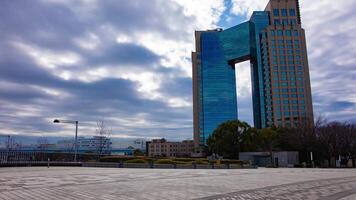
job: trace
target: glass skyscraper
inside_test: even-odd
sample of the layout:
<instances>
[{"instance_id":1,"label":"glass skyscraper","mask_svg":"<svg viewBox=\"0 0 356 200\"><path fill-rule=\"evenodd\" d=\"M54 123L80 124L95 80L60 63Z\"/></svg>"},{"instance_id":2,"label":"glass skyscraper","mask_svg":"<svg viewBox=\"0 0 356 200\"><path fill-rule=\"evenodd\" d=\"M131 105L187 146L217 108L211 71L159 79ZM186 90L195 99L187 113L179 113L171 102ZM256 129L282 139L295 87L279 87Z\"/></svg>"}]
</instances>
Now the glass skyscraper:
<instances>
[{"instance_id":1,"label":"glass skyscraper","mask_svg":"<svg viewBox=\"0 0 356 200\"><path fill-rule=\"evenodd\" d=\"M305 33L302 27L298 0L270 0L265 11L255 11L249 21L225 30L219 29L195 32L196 42L196 52L192 52L193 72L193 100L194 122L194 139L197 145L202 145L217 126L225 121L238 119L235 73L235 64L241 62L250 60L251 66L252 93L253 101L254 123L255 127L262 128L274 126L287 127L309 126L313 124L313 113Z\"/></svg>"}]
</instances>

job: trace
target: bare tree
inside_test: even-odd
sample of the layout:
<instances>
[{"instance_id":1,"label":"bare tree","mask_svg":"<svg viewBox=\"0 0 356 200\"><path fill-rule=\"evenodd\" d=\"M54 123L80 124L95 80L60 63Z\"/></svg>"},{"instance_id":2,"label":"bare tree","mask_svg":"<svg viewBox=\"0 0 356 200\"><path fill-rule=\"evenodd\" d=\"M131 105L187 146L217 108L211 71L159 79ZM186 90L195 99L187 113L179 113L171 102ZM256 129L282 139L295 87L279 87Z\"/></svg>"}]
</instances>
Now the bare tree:
<instances>
[{"instance_id":1,"label":"bare tree","mask_svg":"<svg viewBox=\"0 0 356 200\"><path fill-rule=\"evenodd\" d=\"M109 152L111 144L110 138L112 133L112 130L107 128L104 122L105 121L99 121L97 122L96 135L96 151L99 159L103 154L107 154Z\"/></svg>"},{"instance_id":2,"label":"bare tree","mask_svg":"<svg viewBox=\"0 0 356 200\"><path fill-rule=\"evenodd\" d=\"M37 139L37 145L39 150L43 152L44 152L48 149L48 145L49 143L47 138L45 137L41 137Z\"/></svg>"}]
</instances>

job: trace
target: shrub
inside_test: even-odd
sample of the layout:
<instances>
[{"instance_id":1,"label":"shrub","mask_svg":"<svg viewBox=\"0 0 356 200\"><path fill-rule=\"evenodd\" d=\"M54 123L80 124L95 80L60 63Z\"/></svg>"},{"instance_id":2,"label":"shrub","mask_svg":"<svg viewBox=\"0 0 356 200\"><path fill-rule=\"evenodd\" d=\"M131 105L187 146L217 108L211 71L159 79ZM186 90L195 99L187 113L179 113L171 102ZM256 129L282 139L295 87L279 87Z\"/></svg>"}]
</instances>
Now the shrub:
<instances>
[{"instance_id":1,"label":"shrub","mask_svg":"<svg viewBox=\"0 0 356 200\"><path fill-rule=\"evenodd\" d=\"M170 159L159 159L157 160L153 163L158 164L175 164L177 163Z\"/></svg>"},{"instance_id":2,"label":"shrub","mask_svg":"<svg viewBox=\"0 0 356 200\"><path fill-rule=\"evenodd\" d=\"M200 160L196 160L192 163L197 164L209 164L209 161L205 159L198 159Z\"/></svg>"},{"instance_id":3,"label":"shrub","mask_svg":"<svg viewBox=\"0 0 356 200\"><path fill-rule=\"evenodd\" d=\"M125 162L131 160L138 159L142 159L146 161L146 162L153 161L151 160L153 159L142 156L105 156L107 157L102 157L100 160L100 162L117 162L115 163L121 162Z\"/></svg>"},{"instance_id":4,"label":"shrub","mask_svg":"<svg viewBox=\"0 0 356 200\"><path fill-rule=\"evenodd\" d=\"M226 160L221 160L221 162L219 163L224 164L235 164L242 165L245 163L243 161L239 160L230 160L224 159Z\"/></svg>"},{"instance_id":5,"label":"shrub","mask_svg":"<svg viewBox=\"0 0 356 200\"><path fill-rule=\"evenodd\" d=\"M133 159L125 161L125 163L146 163L148 162L144 159Z\"/></svg>"},{"instance_id":6,"label":"shrub","mask_svg":"<svg viewBox=\"0 0 356 200\"><path fill-rule=\"evenodd\" d=\"M175 158L172 160L180 162L192 162L196 160L193 158Z\"/></svg>"}]
</instances>

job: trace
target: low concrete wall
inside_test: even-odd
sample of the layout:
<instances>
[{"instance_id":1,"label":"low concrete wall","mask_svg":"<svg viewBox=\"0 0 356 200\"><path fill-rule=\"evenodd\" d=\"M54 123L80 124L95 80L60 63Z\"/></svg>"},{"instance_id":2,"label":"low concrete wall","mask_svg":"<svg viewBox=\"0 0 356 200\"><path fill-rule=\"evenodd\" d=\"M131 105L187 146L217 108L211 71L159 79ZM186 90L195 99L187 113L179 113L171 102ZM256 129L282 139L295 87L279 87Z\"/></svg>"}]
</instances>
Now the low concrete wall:
<instances>
[{"instance_id":1,"label":"low concrete wall","mask_svg":"<svg viewBox=\"0 0 356 200\"><path fill-rule=\"evenodd\" d=\"M49 163L49 167L50 166L61 166L82 167L82 163L76 162L53 162L39 161L18 161L14 162L6 162L0 163L0 167L24 167L41 166L48 166Z\"/></svg>"},{"instance_id":2,"label":"low concrete wall","mask_svg":"<svg viewBox=\"0 0 356 200\"><path fill-rule=\"evenodd\" d=\"M19 161L17 162L0 163L0 167L20 167L43 166L65 166L86 167L109 168L145 168L168 169L251 169L256 167L247 165L227 164L219 164L221 165L215 164L216 165L210 164L160 164L138 163L123 163L101 162L55 162L35 161L31 162L25 161Z\"/></svg>"}]
</instances>

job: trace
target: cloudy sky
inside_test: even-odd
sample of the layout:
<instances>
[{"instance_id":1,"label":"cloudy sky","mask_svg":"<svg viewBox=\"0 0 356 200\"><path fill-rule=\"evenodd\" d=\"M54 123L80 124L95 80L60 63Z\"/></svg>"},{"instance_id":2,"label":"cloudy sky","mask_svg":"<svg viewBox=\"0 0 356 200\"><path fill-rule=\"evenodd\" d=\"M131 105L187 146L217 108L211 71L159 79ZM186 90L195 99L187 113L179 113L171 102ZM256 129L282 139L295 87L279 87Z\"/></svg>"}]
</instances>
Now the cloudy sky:
<instances>
[{"instance_id":1,"label":"cloudy sky","mask_svg":"<svg viewBox=\"0 0 356 200\"><path fill-rule=\"evenodd\" d=\"M86 135L94 134L96 121L103 120L116 137L164 137L175 140L192 138L191 52L194 48L194 30L204 30L218 27L227 28L247 20L254 10L263 10L268 0L30 0L1 0L0 5L0 134L19 134L45 136L72 136L75 128L71 125L51 123L54 118L79 120L80 125L79 134ZM315 115L323 115L332 120L356 120L356 15L354 11L356 1L340 0L335 5L334 0L321 0L317 1L301 0L303 26L306 30L310 64ZM238 78L239 112L241 119L252 122L251 103L251 92L248 63L238 65Z\"/></svg>"}]
</instances>

